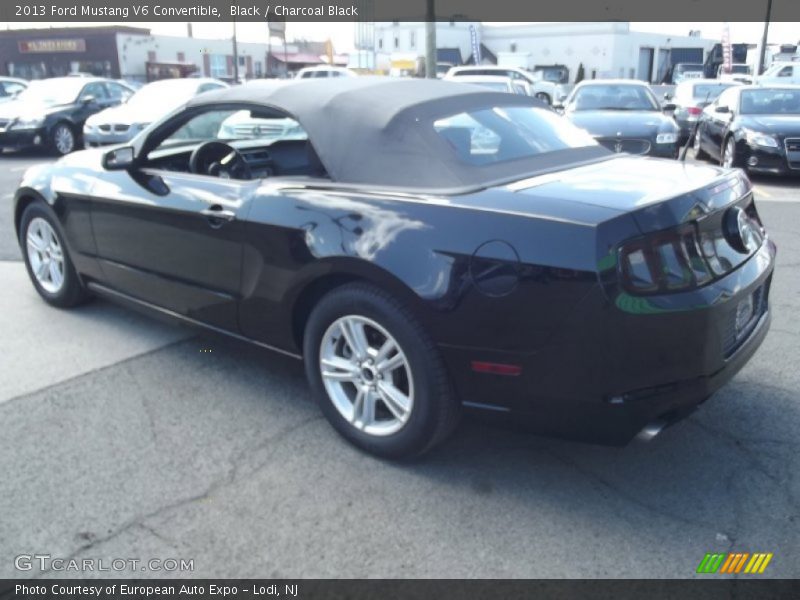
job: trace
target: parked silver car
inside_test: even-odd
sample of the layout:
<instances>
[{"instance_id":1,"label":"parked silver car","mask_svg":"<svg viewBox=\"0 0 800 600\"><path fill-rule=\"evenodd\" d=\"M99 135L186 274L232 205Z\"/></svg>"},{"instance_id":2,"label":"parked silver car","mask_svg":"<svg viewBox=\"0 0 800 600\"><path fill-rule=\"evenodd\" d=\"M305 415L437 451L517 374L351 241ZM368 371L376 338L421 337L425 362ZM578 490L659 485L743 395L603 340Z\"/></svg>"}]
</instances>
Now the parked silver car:
<instances>
[{"instance_id":1,"label":"parked silver car","mask_svg":"<svg viewBox=\"0 0 800 600\"><path fill-rule=\"evenodd\" d=\"M200 93L228 87L226 83L215 79L205 78L161 80L147 84L139 90L125 103L93 115L84 123L83 134L84 143L88 146L99 146L109 144L124 143L130 140L151 123Z\"/></svg>"}]
</instances>

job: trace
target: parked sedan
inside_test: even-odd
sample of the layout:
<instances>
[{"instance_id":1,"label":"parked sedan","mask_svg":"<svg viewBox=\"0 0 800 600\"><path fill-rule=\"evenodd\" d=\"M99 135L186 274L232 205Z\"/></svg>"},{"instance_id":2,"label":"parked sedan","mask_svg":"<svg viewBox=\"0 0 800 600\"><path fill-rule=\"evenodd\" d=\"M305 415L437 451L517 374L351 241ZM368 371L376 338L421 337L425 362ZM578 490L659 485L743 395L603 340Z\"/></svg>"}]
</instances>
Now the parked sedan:
<instances>
[{"instance_id":1,"label":"parked sedan","mask_svg":"<svg viewBox=\"0 0 800 600\"><path fill-rule=\"evenodd\" d=\"M466 83L481 86L495 91L515 94L532 95L530 85L526 82L522 80L515 80L509 77L486 75L466 75L457 77L456 81L460 83Z\"/></svg>"},{"instance_id":2,"label":"parked sedan","mask_svg":"<svg viewBox=\"0 0 800 600\"><path fill-rule=\"evenodd\" d=\"M12 100L28 86L28 82L21 79L6 77L0 77L0 103Z\"/></svg>"},{"instance_id":3,"label":"parked sedan","mask_svg":"<svg viewBox=\"0 0 800 600\"><path fill-rule=\"evenodd\" d=\"M565 102L565 116L575 124L589 132L602 145L615 152L673 158L677 155L680 130L671 116L665 113L674 109L674 105L668 104L662 108L647 84L630 80L593 80L579 83L573 90Z\"/></svg>"},{"instance_id":4,"label":"parked sedan","mask_svg":"<svg viewBox=\"0 0 800 600\"><path fill-rule=\"evenodd\" d=\"M758 173L800 175L800 86L774 87L748 86L737 86L724 91L713 103L704 109L694 141L694 149L698 158L712 157L727 167L739 167Z\"/></svg>"},{"instance_id":5,"label":"parked sedan","mask_svg":"<svg viewBox=\"0 0 800 600\"><path fill-rule=\"evenodd\" d=\"M483 76L507 77L516 82L523 82L529 86L529 94L550 105L559 100L563 94L561 86L553 82L545 80L541 71L531 72L519 68L490 65L479 65L475 66L459 66L453 67L445 74L444 79L456 79L460 80L464 77Z\"/></svg>"},{"instance_id":6,"label":"parked sedan","mask_svg":"<svg viewBox=\"0 0 800 600\"><path fill-rule=\"evenodd\" d=\"M740 84L734 81L725 82L712 79L689 79L679 84L673 94L665 94L665 100L675 105L673 116L680 129L680 145L684 144L691 135L704 107L710 105L725 89Z\"/></svg>"},{"instance_id":7,"label":"parked sedan","mask_svg":"<svg viewBox=\"0 0 800 600\"><path fill-rule=\"evenodd\" d=\"M133 94L133 90L121 83L112 80L92 77L61 77L29 82L29 86L12 100L0 105L0 148L13 148L36 147L45 148L59 155L65 155L76 149L81 144L81 134L84 122L92 115L104 109L121 103Z\"/></svg>"},{"instance_id":8,"label":"parked sedan","mask_svg":"<svg viewBox=\"0 0 800 600\"><path fill-rule=\"evenodd\" d=\"M544 433L621 445L639 433L649 438L702 403L748 361L766 336L775 250L761 223L749 182L741 171L614 154L533 98L439 81L346 77L281 85L268 82L201 94L136 137L130 146L88 150L28 170L14 197L14 222L32 284L46 303L68 308L95 294L257 344L305 362L306 374L324 415L344 438L375 455L394 458L419 455L447 438L462 411L506 417ZM199 138L184 133L199 119L205 128L245 109L253 119L294 118L308 138L280 140ZM472 148L479 130L494 143Z\"/></svg>"},{"instance_id":9,"label":"parked sedan","mask_svg":"<svg viewBox=\"0 0 800 600\"><path fill-rule=\"evenodd\" d=\"M168 113L198 94L205 92L230 87L225 83L216 79L204 78L193 78L189 79L171 79L152 82L135 92L126 103L102 111L87 119L83 128L83 139L88 146L95 146L128 142L153 121Z\"/></svg>"}]
</instances>

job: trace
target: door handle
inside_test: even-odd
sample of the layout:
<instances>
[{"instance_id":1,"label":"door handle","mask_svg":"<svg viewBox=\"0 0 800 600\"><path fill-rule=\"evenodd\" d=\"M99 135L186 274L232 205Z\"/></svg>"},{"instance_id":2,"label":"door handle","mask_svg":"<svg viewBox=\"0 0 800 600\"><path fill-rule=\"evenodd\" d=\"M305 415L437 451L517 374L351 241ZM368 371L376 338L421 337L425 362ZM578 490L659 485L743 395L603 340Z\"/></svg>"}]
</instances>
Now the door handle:
<instances>
[{"instance_id":1,"label":"door handle","mask_svg":"<svg viewBox=\"0 0 800 600\"><path fill-rule=\"evenodd\" d=\"M224 209L219 205L214 205L206 209L200 211L202 215L208 218L212 225L220 226L224 222L230 222L234 220L236 215L233 211Z\"/></svg>"}]
</instances>

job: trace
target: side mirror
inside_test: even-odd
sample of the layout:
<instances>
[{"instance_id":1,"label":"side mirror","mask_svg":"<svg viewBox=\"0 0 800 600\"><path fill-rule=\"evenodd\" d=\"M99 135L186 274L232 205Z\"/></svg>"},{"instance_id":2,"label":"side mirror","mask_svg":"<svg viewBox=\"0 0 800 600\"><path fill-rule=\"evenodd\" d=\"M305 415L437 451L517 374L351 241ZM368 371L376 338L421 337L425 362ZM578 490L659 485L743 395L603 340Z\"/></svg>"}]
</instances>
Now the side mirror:
<instances>
[{"instance_id":1,"label":"side mirror","mask_svg":"<svg viewBox=\"0 0 800 600\"><path fill-rule=\"evenodd\" d=\"M725 114L726 113L730 113L730 108L726 105L719 105L713 110L717 113L721 113Z\"/></svg>"},{"instance_id":2,"label":"side mirror","mask_svg":"<svg viewBox=\"0 0 800 600\"><path fill-rule=\"evenodd\" d=\"M96 97L93 95L87 95L81 99L82 104L87 105L92 104L96 102Z\"/></svg>"},{"instance_id":3,"label":"side mirror","mask_svg":"<svg viewBox=\"0 0 800 600\"><path fill-rule=\"evenodd\" d=\"M126 146L110 150L103 155L102 162L104 169L109 170L121 170L129 168L133 165L135 156L134 148L130 146Z\"/></svg>"},{"instance_id":4,"label":"side mirror","mask_svg":"<svg viewBox=\"0 0 800 600\"><path fill-rule=\"evenodd\" d=\"M665 112L674 112L677 108L676 104L672 103L667 103L662 106L662 110Z\"/></svg>"}]
</instances>

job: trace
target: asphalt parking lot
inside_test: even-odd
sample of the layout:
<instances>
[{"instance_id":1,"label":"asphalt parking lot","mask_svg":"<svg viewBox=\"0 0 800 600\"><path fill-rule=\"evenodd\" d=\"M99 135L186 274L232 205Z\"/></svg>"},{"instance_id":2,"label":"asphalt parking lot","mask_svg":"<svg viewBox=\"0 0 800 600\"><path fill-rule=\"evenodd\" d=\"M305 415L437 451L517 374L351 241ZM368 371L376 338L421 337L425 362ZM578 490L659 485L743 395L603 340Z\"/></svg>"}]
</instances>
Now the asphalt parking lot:
<instances>
[{"instance_id":1,"label":"asphalt parking lot","mask_svg":"<svg viewBox=\"0 0 800 600\"><path fill-rule=\"evenodd\" d=\"M446 445L419 463L398 465L371 459L340 440L313 405L299 363L246 345L148 319L99 300L70 313L46 307L27 280L11 222L11 196L25 168L52 159L36 154L3 154L0 161L0 334L4 354L0 366L0 473L0 578L77 574L15 570L13 558L24 553L66 558L180 558L194 561L194 577L546 577L690 578L706 552L774 552L765 576L800 578L800 319L800 180L755 179L760 212L780 252L772 291L773 325L761 350L736 378L698 411L650 443L608 448L550 440L466 421ZM179 573L133 572L135 576L171 576Z\"/></svg>"}]
</instances>

